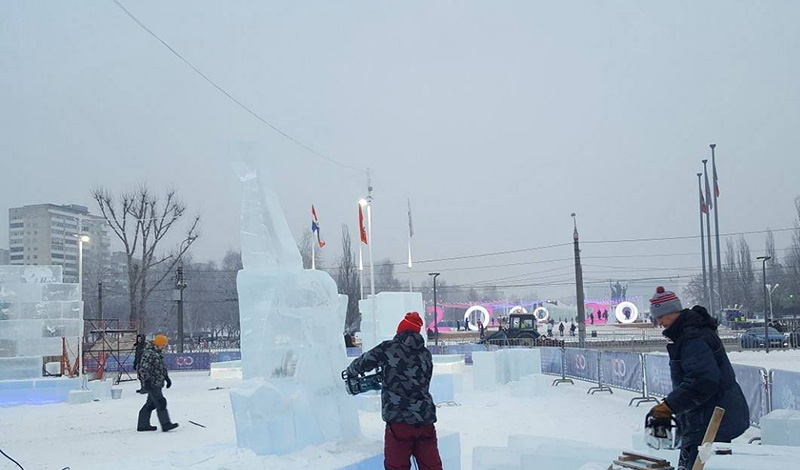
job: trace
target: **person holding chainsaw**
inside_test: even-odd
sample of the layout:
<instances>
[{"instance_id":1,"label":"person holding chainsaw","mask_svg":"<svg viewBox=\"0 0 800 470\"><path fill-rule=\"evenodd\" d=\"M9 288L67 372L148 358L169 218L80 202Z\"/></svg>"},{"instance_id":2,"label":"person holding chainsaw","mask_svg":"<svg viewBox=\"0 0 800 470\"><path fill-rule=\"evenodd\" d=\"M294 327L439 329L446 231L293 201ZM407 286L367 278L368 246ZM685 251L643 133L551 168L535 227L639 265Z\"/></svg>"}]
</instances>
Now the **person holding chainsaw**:
<instances>
[{"instance_id":1,"label":"person holding chainsaw","mask_svg":"<svg viewBox=\"0 0 800 470\"><path fill-rule=\"evenodd\" d=\"M677 424L680 452L679 470L691 469L698 455L698 448L702 441L715 407L723 408L725 413L715 440L719 442L728 442L744 433L749 428L749 409L723 345L717 334L718 321L710 316L703 306L695 306L690 309L683 309L679 297L659 286L650 302L653 321L664 328L663 335L672 341L667 346L670 359L670 367L673 389L663 401L649 411L646 421L647 432L652 436L663 438L672 425L673 418Z\"/></svg>"},{"instance_id":2,"label":"person holding chainsaw","mask_svg":"<svg viewBox=\"0 0 800 470\"><path fill-rule=\"evenodd\" d=\"M423 322L417 312L409 312L399 324L394 339L383 342L354 360L347 369L347 374L354 377L380 368L382 376L382 417L385 422L384 466L386 470L410 470L412 455L416 459L418 470L442 470L442 463L439 453L435 426L436 418L436 408L429 390L433 369L432 357L420 333Z\"/></svg>"}]
</instances>

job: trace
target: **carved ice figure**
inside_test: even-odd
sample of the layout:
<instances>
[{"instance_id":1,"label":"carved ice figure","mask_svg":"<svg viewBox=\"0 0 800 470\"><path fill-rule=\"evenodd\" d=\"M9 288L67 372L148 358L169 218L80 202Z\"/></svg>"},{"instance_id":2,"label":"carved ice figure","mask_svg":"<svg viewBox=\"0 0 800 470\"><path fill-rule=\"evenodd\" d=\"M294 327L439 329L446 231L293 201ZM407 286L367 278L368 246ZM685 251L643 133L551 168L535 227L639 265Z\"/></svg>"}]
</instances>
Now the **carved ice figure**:
<instances>
[{"instance_id":1,"label":"carved ice figure","mask_svg":"<svg viewBox=\"0 0 800 470\"><path fill-rule=\"evenodd\" d=\"M253 158L232 164L243 184L242 227L241 235L243 270L238 273L237 282L240 314L243 384L241 388L230 392L239 446L251 449L258 454L285 454L319 443L356 437L360 432L356 402L347 395L340 375L347 363L342 331L345 319L336 285L328 273L303 269L300 255L289 229L276 193L267 183L264 167L254 165Z\"/></svg>"}]
</instances>

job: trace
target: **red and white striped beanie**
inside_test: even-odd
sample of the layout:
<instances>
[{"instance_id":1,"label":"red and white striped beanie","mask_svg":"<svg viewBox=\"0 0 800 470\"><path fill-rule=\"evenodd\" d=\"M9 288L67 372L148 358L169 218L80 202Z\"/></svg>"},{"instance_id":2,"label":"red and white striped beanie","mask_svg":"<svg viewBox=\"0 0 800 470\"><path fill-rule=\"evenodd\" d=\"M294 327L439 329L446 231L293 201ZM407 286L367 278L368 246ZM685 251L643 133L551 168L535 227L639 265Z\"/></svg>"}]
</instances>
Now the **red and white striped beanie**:
<instances>
[{"instance_id":1,"label":"red and white striped beanie","mask_svg":"<svg viewBox=\"0 0 800 470\"><path fill-rule=\"evenodd\" d=\"M683 310L680 300L675 293L668 291L662 286L657 286L656 293L650 300L650 310L652 318L658 318L665 315Z\"/></svg>"}]
</instances>

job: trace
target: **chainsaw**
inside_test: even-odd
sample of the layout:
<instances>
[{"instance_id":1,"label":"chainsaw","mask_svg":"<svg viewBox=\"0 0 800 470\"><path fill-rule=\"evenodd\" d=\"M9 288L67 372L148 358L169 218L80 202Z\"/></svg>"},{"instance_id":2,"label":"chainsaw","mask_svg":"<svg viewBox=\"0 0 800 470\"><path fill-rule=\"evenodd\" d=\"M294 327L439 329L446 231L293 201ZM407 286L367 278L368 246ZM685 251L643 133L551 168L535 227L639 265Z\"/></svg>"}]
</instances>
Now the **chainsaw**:
<instances>
[{"instance_id":1,"label":"chainsaw","mask_svg":"<svg viewBox=\"0 0 800 470\"><path fill-rule=\"evenodd\" d=\"M368 391L381 390L382 386L382 371L379 367L372 374L352 375L346 370L342 371L341 376L345 382L348 394L353 395L357 395Z\"/></svg>"},{"instance_id":2,"label":"chainsaw","mask_svg":"<svg viewBox=\"0 0 800 470\"><path fill-rule=\"evenodd\" d=\"M672 450L680 448L680 440L678 430L678 423L673 417L667 418L657 418L649 412L645 419L645 441L648 446L657 450Z\"/></svg>"}]
</instances>

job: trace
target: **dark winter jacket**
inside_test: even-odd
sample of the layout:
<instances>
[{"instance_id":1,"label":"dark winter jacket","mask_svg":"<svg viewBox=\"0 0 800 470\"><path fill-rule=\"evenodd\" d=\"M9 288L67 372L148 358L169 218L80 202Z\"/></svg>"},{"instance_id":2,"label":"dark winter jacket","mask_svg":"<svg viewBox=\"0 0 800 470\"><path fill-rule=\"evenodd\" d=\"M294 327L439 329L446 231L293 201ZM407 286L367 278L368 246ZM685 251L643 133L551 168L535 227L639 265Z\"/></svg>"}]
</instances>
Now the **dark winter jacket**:
<instances>
[{"instance_id":1,"label":"dark winter jacket","mask_svg":"<svg viewBox=\"0 0 800 470\"><path fill-rule=\"evenodd\" d=\"M436 422L436 409L429 391L429 387L433 369L431 353L425 346L423 336L413 331L406 331L397 335L391 340L385 341L354 360L348 368L349 373L354 375L366 373L378 367L382 367L382 419L388 423L403 423L411 425L428 425Z\"/></svg>"},{"instance_id":2,"label":"dark winter jacket","mask_svg":"<svg viewBox=\"0 0 800 470\"><path fill-rule=\"evenodd\" d=\"M147 343L143 335L137 335L137 340L135 344L135 350L134 361L133 366L135 370L138 370L139 365L141 361L141 357L143 353L145 347Z\"/></svg>"},{"instance_id":3,"label":"dark winter jacket","mask_svg":"<svg viewBox=\"0 0 800 470\"><path fill-rule=\"evenodd\" d=\"M152 344L148 344L145 348L138 368L140 379L146 388L155 388L159 389L163 388L165 382L168 376L167 370L164 361L163 352Z\"/></svg>"},{"instance_id":4,"label":"dark winter jacket","mask_svg":"<svg viewBox=\"0 0 800 470\"><path fill-rule=\"evenodd\" d=\"M699 445L703 437L716 405L726 410L716 438L717 441L729 441L741 435L749 426L749 409L724 347L717 334L717 321L711 317L703 307L696 306L691 309L684 309L674 323L662 333L674 342L667 345L670 358L670 367L673 389L665 400L674 413L679 425L683 447Z\"/></svg>"}]
</instances>

